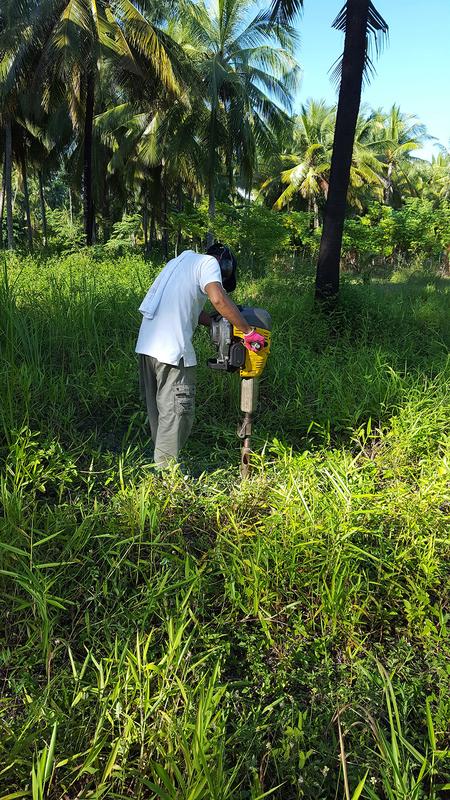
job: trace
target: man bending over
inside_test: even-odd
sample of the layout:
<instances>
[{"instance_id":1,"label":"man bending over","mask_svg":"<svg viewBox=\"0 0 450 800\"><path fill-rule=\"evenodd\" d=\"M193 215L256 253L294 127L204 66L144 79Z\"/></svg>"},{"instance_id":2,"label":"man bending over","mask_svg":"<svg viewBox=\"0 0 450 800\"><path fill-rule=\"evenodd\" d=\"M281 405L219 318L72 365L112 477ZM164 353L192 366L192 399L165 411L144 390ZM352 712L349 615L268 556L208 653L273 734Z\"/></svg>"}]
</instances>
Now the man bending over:
<instances>
[{"instance_id":1,"label":"man bending over","mask_svg":"<svg viewBox=\"0 0 450 800\"><path fill-rule=\"evenodd\" d=\"M198 324L210 325L211 319L203 309L208 297L218 313L244 333L244 343L249 350L255 343L264 346L264 338L249 325L227 293L233 291L236 285L236 259L228 247L217 242L208 249L207 254L199 254L189 249L167 263L150 288L139 309L143 317L135 350L139 355L140 382L145 396L148 416L154 448L154 462L161 469L176 460L190 433L194 422L197 361L192 341L194 331Z\"/></svg>"}]
</instances>

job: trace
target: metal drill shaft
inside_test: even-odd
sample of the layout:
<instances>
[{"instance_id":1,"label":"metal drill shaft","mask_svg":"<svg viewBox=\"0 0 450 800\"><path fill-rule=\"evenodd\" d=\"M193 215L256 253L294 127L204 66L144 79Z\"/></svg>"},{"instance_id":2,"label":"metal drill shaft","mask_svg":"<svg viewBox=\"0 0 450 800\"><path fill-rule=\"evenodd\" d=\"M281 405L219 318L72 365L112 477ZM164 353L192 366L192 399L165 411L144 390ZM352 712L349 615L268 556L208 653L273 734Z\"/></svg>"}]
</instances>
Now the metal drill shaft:
<instances>
[{"instance_id":1,"label":"metal drill shaft","mask_svg":"<svg viewBox=\"0 0 450 800\"><path fill-rule=\"evenodd\" d=\"M258 395L258 380L255 378L243 378L241 381L241 389L240 406L244 416L238 429L238 435L243 441L241 449L241 477L244 478L248 477L250 470L251 440L253 414L256 408Z\"/></svg>"}]
</instances>

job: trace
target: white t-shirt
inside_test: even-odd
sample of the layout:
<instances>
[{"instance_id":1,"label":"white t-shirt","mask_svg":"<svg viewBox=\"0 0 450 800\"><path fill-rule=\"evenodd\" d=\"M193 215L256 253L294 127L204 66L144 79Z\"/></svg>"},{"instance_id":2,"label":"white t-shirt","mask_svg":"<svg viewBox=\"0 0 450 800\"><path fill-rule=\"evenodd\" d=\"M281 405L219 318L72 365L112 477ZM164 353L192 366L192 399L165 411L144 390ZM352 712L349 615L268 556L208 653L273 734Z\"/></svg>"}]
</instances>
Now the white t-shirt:
<instances>
[{"instance_id":1,"label":"white t-shirt","mask_svg":"<svg viewBox=\"0 0 450 800\"><path fill-rule=\"evenodd\" d=\"M177 366L183 357L185 366L195 366L197 362L192 342L193 333L198 323L198 317L206 302L205 286L212 282L222 282L219 264L215 257L196 253L190 250L182 253L178 258L180 262L176 267L165 286L158 306L152 319L143 316L136 346L136 352L154 357L160 362Z\"/></svg>"}]
</instances>

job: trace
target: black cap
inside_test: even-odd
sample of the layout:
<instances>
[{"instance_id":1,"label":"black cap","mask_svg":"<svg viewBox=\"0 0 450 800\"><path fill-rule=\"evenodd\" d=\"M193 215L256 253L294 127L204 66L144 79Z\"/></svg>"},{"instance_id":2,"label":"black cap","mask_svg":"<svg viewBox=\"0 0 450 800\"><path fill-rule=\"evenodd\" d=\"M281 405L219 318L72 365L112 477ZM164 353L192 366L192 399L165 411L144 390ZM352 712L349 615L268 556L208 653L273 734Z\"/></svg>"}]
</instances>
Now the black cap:
<instances>
[{"instance_id":1,"label":"black cap","mask_svg":"<svg viewBox=\"0 0 450 800\"><path fill-rule=\"evenodd\" d=\"M218 260L221 271L223 287L229 293L233 292L236 287L236 275L237 261L229 246L217 241L206 250L207 254L214 256Z\"/></svg>"}]
</instances>

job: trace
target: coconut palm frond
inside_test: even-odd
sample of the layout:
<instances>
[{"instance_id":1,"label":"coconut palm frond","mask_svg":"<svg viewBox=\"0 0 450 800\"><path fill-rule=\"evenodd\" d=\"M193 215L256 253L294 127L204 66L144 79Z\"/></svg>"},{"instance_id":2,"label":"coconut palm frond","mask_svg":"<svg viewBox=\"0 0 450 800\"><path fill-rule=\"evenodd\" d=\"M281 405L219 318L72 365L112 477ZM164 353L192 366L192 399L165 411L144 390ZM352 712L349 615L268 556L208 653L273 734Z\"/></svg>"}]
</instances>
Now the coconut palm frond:
<instances>
[{"instance_id":1,"label":"coconut palm frond","mask_svg":"<svg viewBox=\"0 0 450 800\"><path fill-rule=\"evenodd\" d=\"M372 47L374 46L377 57L379 55L385 42L388 38L389 29L387 24L375 7L372 2L369 1L366 25L366 48L364 60L364 66L363 79L367 84L376 72L371 54ZM345 34L347 28L348 20L349 2L347 1L338 14L332 24L335 29ZM340 56L330 69L331 80L337 86L341 84L342 70L342 56Z\"/></svg>"},{"instance_id":2,"label":"coconut palm frond","mask_svg":"<svg viewBox=\"0 0 450 800\"><path fill-rule=\"evenodd\" d=\"M298 40L298 34L295 28L287 23L278 25L274 27L271 17L270 11L266 10L258 13L242 32L238 34L230 46L230 52L234 51L239 52L274 40L275 38L280 47L292 54L295 44Z\"/></svg>"},{"instance_id":3,"label":"coconut palm frond","mask_svg":"<svg viewBox=\"0 0 450 800\"><path fill-rule=\"evenodd\" d=\"M287 23L292 22L303 8L303 0L274 0L271 9L271 22L284 24Z\"/></svg>"},{"instance_id":4,"label":"coconut palm frond","mask_svg":"<svg viewBox=\"0 0 450 800\"><path fill-rule=\"evenodd\" d=\"M293 198L298 190L297 187L292 184L289 184L272 206L273 210L280 210L286 206Z\"/></svg>"}]
</instances>

